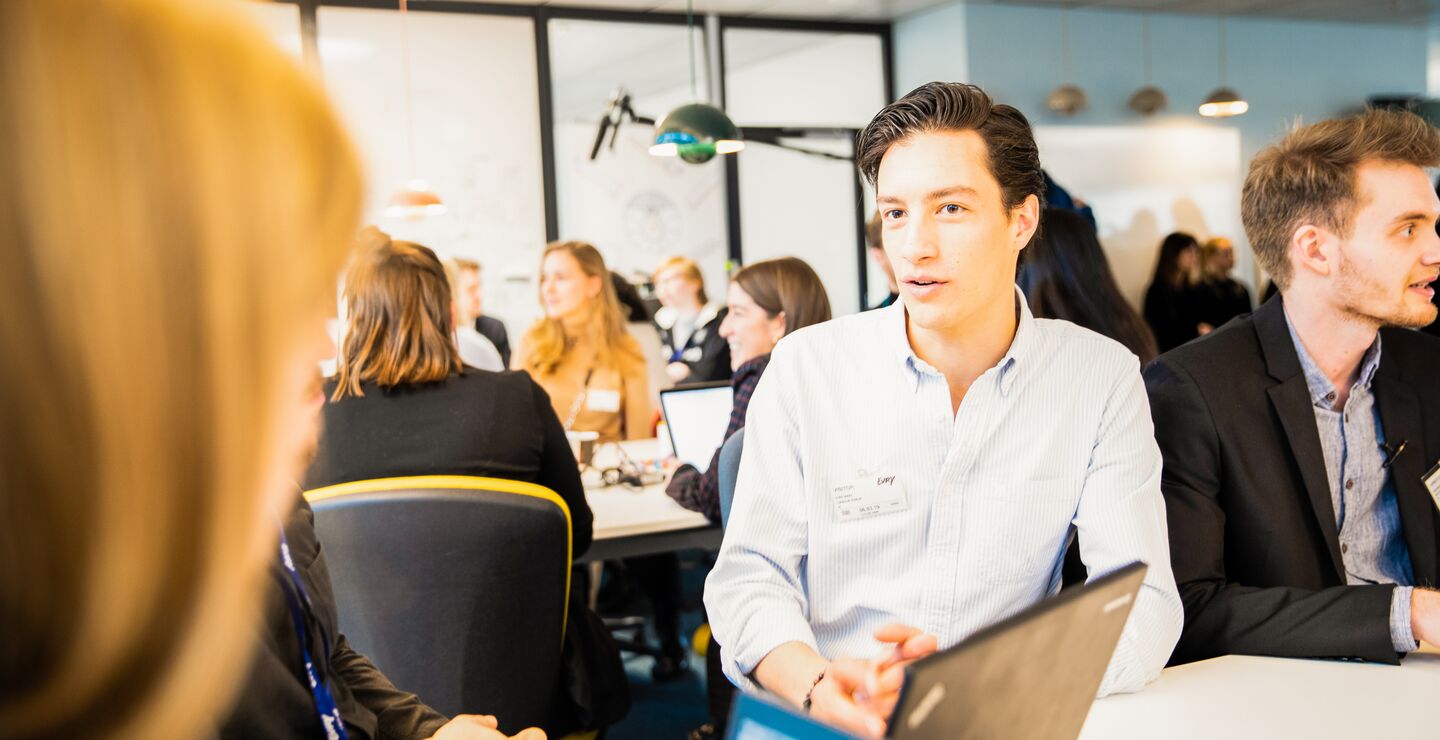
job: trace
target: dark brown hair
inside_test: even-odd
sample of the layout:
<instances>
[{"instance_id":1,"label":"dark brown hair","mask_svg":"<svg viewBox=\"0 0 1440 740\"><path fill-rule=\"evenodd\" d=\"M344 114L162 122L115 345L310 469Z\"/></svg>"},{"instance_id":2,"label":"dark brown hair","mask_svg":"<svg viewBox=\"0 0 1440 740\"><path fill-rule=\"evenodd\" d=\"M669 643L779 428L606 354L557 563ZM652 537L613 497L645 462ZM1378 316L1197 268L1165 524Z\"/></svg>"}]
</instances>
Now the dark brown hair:
<instances>
[{"instance_id":1,"label":"dark brown hair","mask_svg":"<svg viewBox=\"0 0 1440 740\"><path fill-rule=\"evenodd\" d=\"M1241 210L1243 225L1259 264L1282 290L1288 286L1293 273L1287 255L1292 234L1301 226L1309 223L1329 230L1344 238L1350 235L1359 198L1356 170L1361 163L1376 161L1431 167L1440 165L1440 133L1418 115L1404 111L1371 109L1351 117L1323 121L1295 129L1252 160L1243 188Z\"/></svg>"},{"instance_id":2,"label":"dark brown hair","mask_svg":"<svg viewBox=\"0 0 1440 740\"><path fill-rule=\"evenodd\" d=\"M372 381L382 388L439 381L463 368L453 337L452 296L443 264L429 248L410 242L392 240L387 234L372 226L362 232L357 253L345 276L344 298L347 305L348 324L338 361L338 379L331 401L339 401L348 395L363 396L361 382Z\"/></svg>"},{"instance_id":3,"label":"dark brown hair","mask_svg":"<svg viewBox=\"0 0 1440 740\"><path fill-rule=\"evenodd\" d=\"M1152 283L1165 285L1171 288L1181 288L1192 282L1193 274L1180 267L1180 255L1187 250L1194 250L1198 252L1199 246L1198 240L1192 235L1184 232L1174 232L1163 238L1158 252L1156 266L1152 276Z\"/></svg>"},{"instance_id":4,"label":"dark brown hair","mask_svg":"<svg viewBox=\"0 0 1440 740\"><path fill-rule=\"evenodd\" d=\"M1004 207L1008 210L1017 207L1030 195L1035 195L1043 209L1045 186L1038 151L1029 122L1020 111L1009 105L997 104L979 87L962 83L931 82L917 88L880 111L857 137L856 164L869 182L875 183L881 160L890 147L918 133L973 130L985 141L988 157L988 168L1000 186Z\"/></svg>"},{"instance_id":5,"label":"dark brown hair","mask_svg":"<svg viewBox=\"0 0 1440 740\"><path fill-rule=\"evenodd\" d=\"M753 301L772 318L783 312L785 316L785 335L789 334L803 327L828 321L832 316L828 295L820 278L805 261L793 257L785 257L758 262L744 267L732 275L732 281L740 286Z\"/></svg>"},{"instance_id":6,"label":"dark brown hair","mask_svg":"<svg viewBox=\"0 0 1440 740\"><path fill-rule=\"evenodd\" d=\"M1023 252L1028 255L1017 280L1035 317L1067 320L1120 342L1138 357L1141 363L1147 363L1158 354L1155 337L1141 317L1123 297L1093 226L1082 216L1070 210L1044 209L1036 239Z\"/></svg>"}]
</instances>

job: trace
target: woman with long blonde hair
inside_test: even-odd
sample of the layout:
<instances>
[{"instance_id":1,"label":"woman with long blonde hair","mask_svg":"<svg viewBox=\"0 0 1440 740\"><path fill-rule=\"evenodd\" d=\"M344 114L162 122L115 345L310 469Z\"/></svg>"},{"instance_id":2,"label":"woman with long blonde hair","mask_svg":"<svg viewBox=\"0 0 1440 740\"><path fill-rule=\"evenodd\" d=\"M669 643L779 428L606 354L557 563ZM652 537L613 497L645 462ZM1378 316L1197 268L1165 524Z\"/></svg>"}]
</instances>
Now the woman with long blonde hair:
<instances>
[{"instance_id":1,"label":"woman with long blonde hair","mask_svg":"<svg viewBox=\"0 0 1440 740\"><path fill-rule=\"evenodd\" d=\"M601 441L650 437L651 405L649 399L646 359L637 341L626 332L625 320L603 258L595 247L585 242L569 241L549 244L542 255L540 298L546 315L534 323L524 336L521 350L516 357L516 368L527 370L549 395L566 431L598 431Z\"/></svg>"},{"instance_id":2,"label":"woman with long blonde hair","mask_svg":"<svg viewBox=\"0 0 1440 740\"><path fill-rule=\"evenodd\" d=\"M0 284L0 539L0 732L6 738L189 738L212 733L249 661L266 567L277 555L277 515L294 508L296 474L313 428L317 360L325 355L324 317L332 309L335 280L357 222L362 192L356 157L316 83L261 35L240 7L196 0L6 0L0 3Z\"/></svg>"}]
</instances>

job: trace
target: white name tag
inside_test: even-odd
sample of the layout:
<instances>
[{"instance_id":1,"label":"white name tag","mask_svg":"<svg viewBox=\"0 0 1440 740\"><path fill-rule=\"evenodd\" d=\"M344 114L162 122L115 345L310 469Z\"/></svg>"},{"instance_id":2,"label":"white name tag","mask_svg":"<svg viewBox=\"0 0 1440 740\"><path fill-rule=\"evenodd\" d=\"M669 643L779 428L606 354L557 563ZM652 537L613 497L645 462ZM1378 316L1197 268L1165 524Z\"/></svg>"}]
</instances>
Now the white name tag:
<instances>
[{"instance_id":1,"label":"white name tag","mask_svg":"<svg viewBox=\"0 0 1440 740\"><path fill-rule=\"evenodd\" d=\"M605 413L612 413L620 411L620 394L618 390L591 389L587 395L586 406L590 411Z\"/></svg>"},{"instance_id":2,"label":"white name tag","mask_svg":"<svg viewBox=\"0 0 1440 740\"><path fill-rule=\"evenodd\" d=\"M1437 462L1422 479L1432 498L1438 510L1440 510L1440 462Z\"/></svg>"},{"instance_id":3,"label":"white name tag","mask_svg":"<svg viewBox=\"0 0 1440 740\"><path fill-rule=\"evenodd\" d=\"M841 521L852 521L907 510L908 504L903 485L895 475L862 473L851 482L832 488L832 496L837 518Z\"/></svg>"}]
</instances>

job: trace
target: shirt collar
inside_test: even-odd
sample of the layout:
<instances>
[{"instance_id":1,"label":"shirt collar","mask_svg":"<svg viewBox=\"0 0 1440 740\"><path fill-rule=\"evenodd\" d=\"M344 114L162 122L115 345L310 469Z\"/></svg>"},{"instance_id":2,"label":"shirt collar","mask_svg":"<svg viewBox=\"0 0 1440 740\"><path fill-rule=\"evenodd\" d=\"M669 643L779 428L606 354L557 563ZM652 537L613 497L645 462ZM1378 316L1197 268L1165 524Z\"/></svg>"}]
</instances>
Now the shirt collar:
<instances>
[{"instance_id":1,"label":"shirt collar","mask_svg":"<svg viewBox=\"0 0 1440 740\"><path fill-rule=\"evenodd\" d=\"M1285 315L1286 325L1297 353L1314 405L1333 410L1333 404L1337 396L1335 387L1328 377L1313 359L1303 344L1287 312ZM1379 365L1381 354L1381 336L1377 333L1375 339L1363 358L1354 388L1369 390Z\"/></svg>"},{"instance_id":2,"label":"shirt collar","mask_svg":"<svg viewBox=\"0 0 1440 740\"><path fill-rule=\"evenodd\" d=\"M1035 320L1022 291L1017 286L1014 291L1017 320L1016 332L1009 347L995 367L999 368L998 386L1002 395L1006 395L1013 385L1017 365L1029 362L1037 339ZM904 300L903 296L891 306L877 310L885 312L882 320L890 351L907 370L907 376L912 392L918 388L920 376L927 373L938 374L936 370L916 356L908 338Z\"/></svg>"}]
</instances>

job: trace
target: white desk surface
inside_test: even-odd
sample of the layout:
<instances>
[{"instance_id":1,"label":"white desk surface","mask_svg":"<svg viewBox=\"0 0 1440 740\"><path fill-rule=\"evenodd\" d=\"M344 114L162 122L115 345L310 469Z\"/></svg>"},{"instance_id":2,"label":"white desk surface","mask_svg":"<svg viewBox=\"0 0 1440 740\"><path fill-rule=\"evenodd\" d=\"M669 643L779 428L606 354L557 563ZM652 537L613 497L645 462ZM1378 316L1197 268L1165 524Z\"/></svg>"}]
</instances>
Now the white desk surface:
<instances>
[{"instance_id":1,"label":"white desk surface","mask_svg":"<svg viewBox=\"0 0 1440 740\"><path fill-rule=\"evenodd\" d=\"M1100 740L1140 738L1245 740L1249 738L1345 738L1440 738L1440 718L1434 709L1440 701L1440 654L1430 652L1411 654L1399 667L1368 663L1241 656L1228 656L1166 669L1158 680L1139 693L1109 696L1094 702L1081 735L1082 740Z\"/></svg>"},{"instance_id":2,"label":"white desk surface","mask_svg":"<svg viewBox=\"0 0 1440 740\"><path fill-rule=\"evenodd\" d=\"M666 494L662 482L636 489L621 485L604 487L596 471L588 470L581 476L586 488L586 497L594 516L594 540L601 540L709 527L711 522L703 515L683 508ZM620 443L633 461L641 463L655 459L660 449L657 439L643 439ZM612 467L620 462L620 456L613 443L597 446L594 468Z\"/></svg>"}]
</instances>

